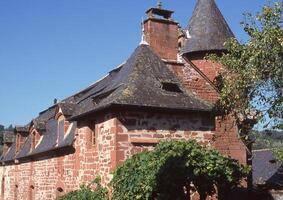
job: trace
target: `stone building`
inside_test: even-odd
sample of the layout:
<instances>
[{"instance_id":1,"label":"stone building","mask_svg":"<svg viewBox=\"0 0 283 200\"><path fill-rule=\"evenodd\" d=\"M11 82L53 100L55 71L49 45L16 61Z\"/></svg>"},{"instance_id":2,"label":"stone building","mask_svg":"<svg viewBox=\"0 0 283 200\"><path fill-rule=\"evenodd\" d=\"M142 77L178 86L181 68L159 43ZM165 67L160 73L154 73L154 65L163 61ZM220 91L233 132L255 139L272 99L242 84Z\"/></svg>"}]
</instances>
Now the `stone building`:
<instances>
[{"instance_id":1,"label":"stone building","mask_svg":"<svg viewBox=\"0 0 283 200\"><path fill-rule=\"evenodd\" d=\"M182 30L179 25L172 17L173 11L163 9L161 5L150 9L146 12L148 16L143 25L144 29L143 40L126 62L111 71L107 76L85 89L53 105L42 112L26 126L15 128L15 141L6 148L1 158L2 165L0 169L1 199L6 200L20 199L25 200L52 200L61 195L78 188L80 184L92 181L99 175L103 184L107 184L111 179L111 172L127 158L146 149L151 149L160 141L166 139L194 139L204 144L236 159L242 163L246 163L246 148L238 137L237 128L233 120L228 118L224 119L218 116L214 106L219 96L213 81L223 66L205 60L204 56L208 53L221 53L225 52L224 42L229 38L234 36L218 8L213 0L199 0L187 28Z\"/></svg>"}]
</instances>

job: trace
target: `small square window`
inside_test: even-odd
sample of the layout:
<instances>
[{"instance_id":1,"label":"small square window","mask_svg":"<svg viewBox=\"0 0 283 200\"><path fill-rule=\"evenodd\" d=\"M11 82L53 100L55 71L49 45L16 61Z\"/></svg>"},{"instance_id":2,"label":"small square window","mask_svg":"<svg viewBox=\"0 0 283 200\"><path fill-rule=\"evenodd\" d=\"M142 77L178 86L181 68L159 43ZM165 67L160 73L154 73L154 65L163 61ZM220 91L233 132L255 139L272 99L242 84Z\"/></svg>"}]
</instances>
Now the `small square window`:
<instances>
[{"instance_id":1,"label":"small square window","mask_svg":"<svg viewBox=\"0 0 283 200\"><path fill-rule=\"evenodd\" d=\"M178 84L174 83L166 82L162 82L162 89L169 92L180 93L182 93L182 91L179 87Z\"/></svg>"}]
</instances>

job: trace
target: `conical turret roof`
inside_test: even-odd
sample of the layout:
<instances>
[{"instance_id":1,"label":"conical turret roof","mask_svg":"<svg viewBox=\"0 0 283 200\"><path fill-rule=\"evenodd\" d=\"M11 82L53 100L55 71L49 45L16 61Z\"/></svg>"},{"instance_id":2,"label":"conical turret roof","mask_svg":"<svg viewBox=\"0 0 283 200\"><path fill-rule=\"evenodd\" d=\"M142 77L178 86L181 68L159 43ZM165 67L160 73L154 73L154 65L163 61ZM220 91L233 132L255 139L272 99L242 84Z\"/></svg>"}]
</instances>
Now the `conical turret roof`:
<instances>
[{"instance_id":1,"label":"conical turret roof","mask_svg":"<svg viewBox=\"0 0 283 200\"><path fill-rule=\"evenodd\" d=\"M186 29L188 35L188 39L183 48L182 51L183 54L188 54L197 52L218 51L225 51L224 43L230 38L235 36L232 32L216 4L214 0L198 0L197 4L193 13L193 15L189 22L189 24Z\"/></svg>"}]
</instances>

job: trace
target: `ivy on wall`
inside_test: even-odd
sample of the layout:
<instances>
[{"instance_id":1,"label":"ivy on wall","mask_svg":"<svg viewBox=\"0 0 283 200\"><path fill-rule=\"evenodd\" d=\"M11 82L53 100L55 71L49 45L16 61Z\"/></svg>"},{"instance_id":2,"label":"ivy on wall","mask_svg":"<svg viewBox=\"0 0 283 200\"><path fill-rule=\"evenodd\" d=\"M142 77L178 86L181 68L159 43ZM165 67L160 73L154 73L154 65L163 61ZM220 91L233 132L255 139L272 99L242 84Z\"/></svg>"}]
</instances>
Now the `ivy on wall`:
<instances>
[{"instance_id":1,"label":"ivy on wall","mask_svg":"<svg viewBox=\"0 0 283 200\"><path fill-rule=\"evenodd\" d=\"M249 170L243 166L239 165L237 161L222 155L214 150L210 150L200 145L195 141L166 141L157 145L154 151L138 154L127 160L119 167L116 170L111 185L113 189L112 200L126 200L130 199L141 200L160 199L164 200L177 199L189 199L191 190L196 190L200 195L200 199L205 199L207 195L215 194L218 189L218 197L225 196L225 192L238 186L240 182L247 174Z\"/></svg>"}]
</instances>

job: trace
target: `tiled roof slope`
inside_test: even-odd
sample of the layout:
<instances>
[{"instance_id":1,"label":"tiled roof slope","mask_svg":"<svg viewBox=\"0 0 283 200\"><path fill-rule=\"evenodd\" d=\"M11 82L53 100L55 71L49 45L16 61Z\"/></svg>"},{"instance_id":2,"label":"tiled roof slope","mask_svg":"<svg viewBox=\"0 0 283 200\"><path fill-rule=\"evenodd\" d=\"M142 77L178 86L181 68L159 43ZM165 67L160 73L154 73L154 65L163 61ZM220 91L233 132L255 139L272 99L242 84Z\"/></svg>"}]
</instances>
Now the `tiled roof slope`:
<instances>
[{"instance_id":1,"label":"tiled roof slope","mask_svg":"<svg viewBox=\"0 0 283 200\"><path fill-rule=\"evenodd\" d=\"M76 111L72 117L76 117L91 112L113 105L122 105L148 107L171 109L193 110L204 111L211 111L212 105L202 100L187 92L186 91L177 77L172 73L161 59L153 52L149 46L145 45L140 45L135 51L124 65L110 72L108 76L91 87L81 93L76 94L73 98L77 104ZM180 88L181 92L170 92L162 89L162 83L172 83L176 85Z\"/></svg>"},{"instance_id":2,"label":"tiled roof slope","mask_svg":"<svg viewBox=\"0 0 283 200\"><path fill-rule=\"evenodd\" d=\"M214 0L198 0L197 4L194 10L193 14L186 29L189 33L190 37L185 44L182 50L182 54L186 54L198 52L215 51L219 51L228 50L224 47L224 43L230 38L235 36L234 35L226 21L221 13Z\"/></svg>"},{"instance_id":3,"label":"tiled roof slope","mask_svg":"<svg viewBox=\"0 0 283 200\"><path fill-rule=\"evenodd\" d=\"M8 150L6 154L4 156L3 154L2 161L6 162L10 162L13 161L16 153L16 143L14 142Z\"/></svg>"},{"instance_id":4,"label":"tiled roof slope","mask_svg":"<svg viewBox=\"0 0 283 200\"><path fill-rule=\"evenodd\" d=\"M253 184L256 186L265 186L271 188L279 188L277 187L283 188L283 162L278 161L273 157L272 152L271 150L255 150L257 151L253 151L253 161L252 159L253 165Z\"/></svg>"},{"instance_id":5,"label":"tiled roof slope","mask_svg":"<svg viewBox=\"0 0 283 200\"><path fill-rule=\"evenodd\" d=\"M52 150L72 145L75 135L76 124L70 128L69 132L65 137L63 141L58 142L56 125L57 121L55 119L56 109L60 108L67 119L73 121L84 115L112 106L130 106L147 107L151 108L211 112L213 108L213 105L197 97L190 93L183 87L181 82L170 70L167 66L152 50L148 45L140 45L129 58L126 63L110 72L106 77L78 93L65 99L61 102L40 113L39 116L32 121L28 126L33 126L43 134L39 143L34 150L30 151L31 147L31 136L27 137L26 141L16 156L17 160L34 155L40 154Z\"/></svg>"}]
</instances>

